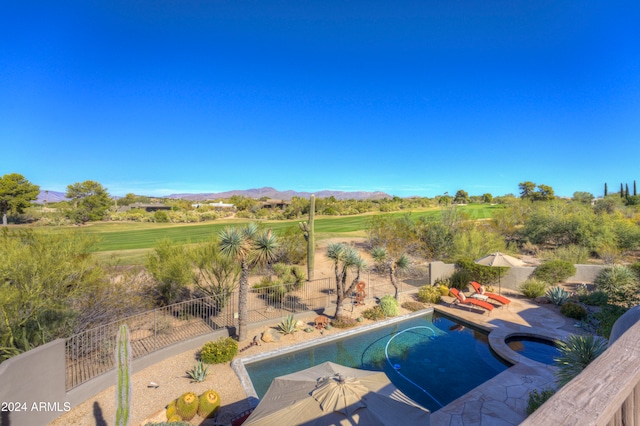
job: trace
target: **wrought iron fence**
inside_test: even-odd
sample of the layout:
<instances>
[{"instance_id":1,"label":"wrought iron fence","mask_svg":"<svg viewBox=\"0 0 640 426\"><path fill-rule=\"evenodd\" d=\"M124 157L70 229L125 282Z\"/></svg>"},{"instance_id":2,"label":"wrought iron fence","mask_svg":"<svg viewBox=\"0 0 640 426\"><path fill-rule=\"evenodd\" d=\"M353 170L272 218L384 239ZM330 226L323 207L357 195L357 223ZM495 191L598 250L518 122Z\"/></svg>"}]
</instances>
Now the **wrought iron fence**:
<instances>
[{"instance_id":1,"label":"wrought iron fence","mask_svg":"<svg viewBox=\"0 0 640 426\"><path fill-rule=\"evenodd\" d=\"M109 371L115 367L114 351L116 334L120 324L125 323L129 326L133 360L174 344L221 329L237 326L237 308L238 294L236 292L226 297L220 296L210 296L178 303L156 309L88 330L70 337L66 341L66 388L70 390L91 379ZM302 283L298 286L291 284L251 289L248 297L249 323L257 323L262 321L281 318L289 314L324 309L336 303L335 278L330 277ZM386 294L394 294L395 290L387 276L365 273L360 278L365 282L366 299L381 297ZM399 281L399 292L411 291L428 281L424 278L416 280L407 279ZM353 312L355 293L346 296L346 312ZM346 283L350 284L355 277L349 276Z\"/></svg>"}]
</instances>

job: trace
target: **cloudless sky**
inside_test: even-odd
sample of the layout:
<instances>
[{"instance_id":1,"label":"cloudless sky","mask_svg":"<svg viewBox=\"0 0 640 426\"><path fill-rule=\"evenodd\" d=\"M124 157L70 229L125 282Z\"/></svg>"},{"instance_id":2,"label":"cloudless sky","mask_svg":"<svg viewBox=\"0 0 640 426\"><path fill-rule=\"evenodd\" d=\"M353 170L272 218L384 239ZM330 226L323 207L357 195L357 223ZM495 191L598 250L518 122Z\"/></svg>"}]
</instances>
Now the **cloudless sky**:
<instances>
[{"instance_id":1,"label":"cloudless sky","mask_svg":"<svg viewBox=\"0 0 640 426\"><path fill-rule=\"evenodd\" d=\"M0 4L0 175L16 172L47 190L65 191L67 184L96 179L113 194L165 195L188 192L215 192L271 186L281 190L377 190L400 196L432 196L464 189L471 195L518 193L518 182L529 181L552 186L558 196L584 190L600 196L607 181L611 193L640 176L640 1L517 0L273 1L222 0L3 0Z\"/></svg>"}]
</instances>

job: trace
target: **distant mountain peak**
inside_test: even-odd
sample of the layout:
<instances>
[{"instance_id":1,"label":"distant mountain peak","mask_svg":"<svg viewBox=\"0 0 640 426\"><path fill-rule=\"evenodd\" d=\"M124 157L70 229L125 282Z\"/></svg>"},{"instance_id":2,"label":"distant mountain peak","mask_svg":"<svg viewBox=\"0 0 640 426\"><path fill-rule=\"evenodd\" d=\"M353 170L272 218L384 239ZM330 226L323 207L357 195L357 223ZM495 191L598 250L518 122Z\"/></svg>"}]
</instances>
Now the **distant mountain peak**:
<instances>
[{"instance_id":1,"label":"distant mountain peak","mask_svg":"<svg viewBox=\"0 0 640 426\"><path fill-rule=\"evenodd\" d=\"M392 198L392 196L380 191L371 192L365 191L339 191L327 190L312 192L300 192L292 190L280 191L271 187L264 187L245 190L234 190L217 193L199 193L195 194L191 193L173 194L165 197L175 199L200 200L224 198L225 199L235 196L243 196L256 199L266 197L273 199L290 200L294 197L308 198L313 194L318 198L327 198L332 196L337 199L355 199L359 200L366 199L375 199Z\"/></svg>"}]
</instances>

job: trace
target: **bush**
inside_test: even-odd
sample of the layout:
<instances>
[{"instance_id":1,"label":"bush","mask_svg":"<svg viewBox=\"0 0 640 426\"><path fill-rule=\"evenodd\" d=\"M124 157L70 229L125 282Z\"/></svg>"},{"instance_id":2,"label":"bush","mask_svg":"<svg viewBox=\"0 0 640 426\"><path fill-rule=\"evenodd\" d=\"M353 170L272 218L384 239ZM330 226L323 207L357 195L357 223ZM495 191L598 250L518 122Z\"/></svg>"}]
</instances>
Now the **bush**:
<instances>
[{"instance_id":1,"label":"bush","mask_svg":"<svg viewBox=\"0 0 640 426\"><path fill-rule=\"evenodd\" d=\"M599 322L599 326L597 332L601 335L608 339L610 336L612 328L617 319L625 313L627 309L623 307L614 305L605 305L602 310L594 315Z\"/></svg>"},{"instance_id":2,"label":"bush","mask_svg":"<svg viewBox=\"0 0 640 426\"><path fill-rule=\"evenodd\" d=\"M204 344L200 351L200 360L208 364L217 364L231 361L238 352L238 343L231 336L217 341L212 341Z\"/></svg>"},{"instance_id":3,"label":"bush","mask_svg":"<svg viewBox=\"0 0 640 426\"><path fill-rule=\"evenodd\" d=\"M464 269L458 269L453 273L449 279L450 285L451 288L455 288L459 290L464 290L468 287L469 283L472 279L471 273Z\"/></svg>"},{"instance_id":4,"label":"bush","mask_svg":"<svg viewBox=\"0 0 640 426\"><path fill-rule=\"evenodd\" d=\"M413 312L425 309L425 305L419 302L412 301L408 301L402 303L401 307L410 311Z\"/></svg>"},{"instance_id":5,"label":"bush","mask_svg":"<svg viewBox=\"0 0 640 426\"><path fill-rule=\"evenodd\" d=\"M419 288L417 297L419 301L425 303L436 304L440 302L442 295L440 289L431 285L427 285ZM448 289L447 292L448 295Z\"/></svg>"},{"instance_id":6,"label":"bush","mask_svg":"<svg viewBox=\"0 0 640 426\"><path fill-rule=\"evenodd\" d=\"M562 260L557 259L553 260L550 260L537 267L532 275L537 279L545 282L548 284L555 284L563 282L568 278L576 273L576 268L572 263Z\"/></svg>"},{"instance_id":7,"label":"bush","mask_svg":"<svg viewBox=\"0 0 640 426\"><path fill-rule=\"evenodd\" d=\"M542 296L546 293L547 283L534 278L530 278L520 285L519 288L520 292L525 296L532 299L538 297Z\"/></svg>"},{"instance_id":8,"label":"bush","mask_svg":"<svg viewBox=\"0 0 640 426\"><path fill-rule=\"evenodd\" d=\"M589 258L589 248L577 245L567 245L565 246L561 246L551 253L550 259L555 260L560 260L568 262L573 265L578 264L583 264L587 262Z\"/></svg>"},{"instance_id":9,"label":"bush","mask_svg":"<svg viewBox=\"0 0 640 426\"><path fill-rule=\"evenodd\" d=\"M620 265L614 265L609 267L602 269L595 279L594 283L597 290L605 292L609 297L609 299L615 302L625 302L629 304L633 303L638 287L638 279L635 273L628 267Z\"/></svg>"},{"instance_id":10,"label":"bush","mask_svg":"<svg viewBox=\"0 0 640 426\"><path fill-rule=\"evenodd\" d=\"M546 389L539 392L535 389L530 392L527 405L526 410L527 415L530 415L549 399L550 397L554 395L556 391L553 389Z\"/></svg>"},{"instance_id":11,"label":"bush","mask_svg":"<svg viewBox=\"0 0 640 426\"><path fill-rule=\"evenodd\" d=\"M357 320L346 316L340 316L335 319L331 321L331 325L338 328L348 328L356 326L359 322Z\"/></svg>"},{"instance_id":12,"label":"bush","mask_svg":"<svg viewBox=\"0 0 640 426\"><path fill-rule=\"evenodd\" d=\"M398 315L399 311L399 303L392 295L386 295L381 298L379 305L386 317L394 317Z\"/></svg>"},{"instance_id":13,"label":"bush","mask_svg":"<svg viewBox=\"0 0 640 426\"><path fill-rule=\"evenodd\" d=\"M450 291L450 287L444 284L441 284L437 287L440 292L441 296L448 296L448 295Z\"/></svg>"},{"instance_id":14,"label":"bush","mask_svg":"<svg viewBox=\"0 0 640 426\"><path fill-rule=\"evenodd\" d=\"M579 304L572 302L568 302L563 304L561 308L561 312L564 316L575 319L580 320L585 320L588 315L587 309L583 306Z\"/></svg>"},{"instance_id":15,"label":"bush","mask_svg":"<svg viewBox=\"0 0 640 426\"><path fill-rule=\"evenodd\" d=\"M584 295L580 295L579 300L583 303L587 305L594 306L603 306L607 305L609 297L606 292L600 291L595 291Z\"/></svg>"},{"instance_id":16,"label":"bush","mask_svg":"<svg viewBox=\"0 0 640 426\"><path fill-rule=\"evenodd\" d=\"M362 316L367 319L374 321L380 320L385 318L385 314L380 306L375 306L375 307L367 309L363 312Z\"/></svg>"},{"instance_id":17,"label":"bush","mask_svg":"<svg viewBox=\"0 0 640 426\"><path fill-rule=\"evenodd\" d=\"M500 276L504 276L507 272L509 268L505 267L495 267L479 265L475 263L473 259L461 259L456 262L456 266L460 269L466 270L471 276L467 283L470 281L476 281L485 284L493 283L497 282Z\"/></svg>"},{"instance_id":18,"label":"bush","mask_svg":"<svg viewBox=\"0 0 640 426\"><path fill-rule=\"evenodd\" d=\"M640 262L636 262L635 264L629 265L629 267L636 275L639 281L640 279Z\"/></svg>"}]
</instances>

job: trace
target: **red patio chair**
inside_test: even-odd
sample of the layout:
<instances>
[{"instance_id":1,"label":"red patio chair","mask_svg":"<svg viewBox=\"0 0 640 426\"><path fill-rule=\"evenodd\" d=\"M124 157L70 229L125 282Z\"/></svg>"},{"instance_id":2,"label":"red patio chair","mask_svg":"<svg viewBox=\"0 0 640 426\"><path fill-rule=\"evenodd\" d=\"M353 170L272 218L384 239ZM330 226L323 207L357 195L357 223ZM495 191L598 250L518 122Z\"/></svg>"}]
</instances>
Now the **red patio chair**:
<instances>
[{"instance_id":1,"label":"red patio chair","mask_svg":"<svg viewBox=\"0 0 640 426\"><path fill-rule=\"evenodd\" d=\"M463 293L458 290L454 288L451 288L450 291L456 298L452 304L460 304L468 306L475 306L483 308L488 311L489 316L494 307L492 304L479 300L471 298L466 298Z\"/></svg>"},{"instance_id":2,"label":"red patio chair","mask_svg":"<svg viewBox=\"0 0 640 426\"><path fill-rule=\"evenodd\" d=\"M482 291L483 287L478 282L472 281L470 283L474 289L476 293L481 295L486 296L490 299L494 300L504 305L508 305L512 301L507 298L497 294L484 291Z\"/></svg>"}]
</instances>

